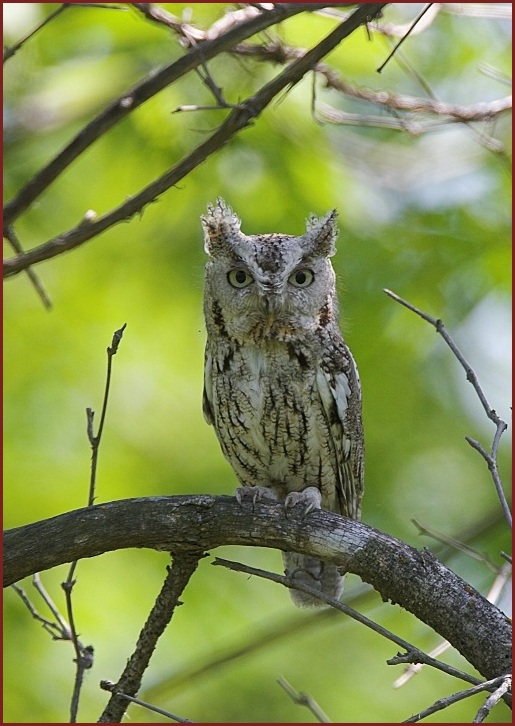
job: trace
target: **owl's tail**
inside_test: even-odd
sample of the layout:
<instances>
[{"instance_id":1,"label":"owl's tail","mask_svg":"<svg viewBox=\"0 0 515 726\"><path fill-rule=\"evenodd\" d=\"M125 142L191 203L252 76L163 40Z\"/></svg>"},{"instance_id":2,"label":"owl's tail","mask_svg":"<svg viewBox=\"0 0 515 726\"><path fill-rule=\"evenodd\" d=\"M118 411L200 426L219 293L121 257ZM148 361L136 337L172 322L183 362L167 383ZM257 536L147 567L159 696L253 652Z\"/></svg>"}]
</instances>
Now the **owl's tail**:
<instances>
[{"instance_id":1,"label":"owl's tail","mask_svg":"<svg viewBox=\"0 0 515 726\"><path fill-rule=\"evenodd\" d=\"M283 558L286 574L300 583L311 587L330 597L338 600L342 594L344 583L344 576L340 575L336 565L324 562L308 556L290 552L283 552ZM290 588L290 594L295 605L299 607L327 607L327 604L308 594Z\"/></svg>"}]
</instances>

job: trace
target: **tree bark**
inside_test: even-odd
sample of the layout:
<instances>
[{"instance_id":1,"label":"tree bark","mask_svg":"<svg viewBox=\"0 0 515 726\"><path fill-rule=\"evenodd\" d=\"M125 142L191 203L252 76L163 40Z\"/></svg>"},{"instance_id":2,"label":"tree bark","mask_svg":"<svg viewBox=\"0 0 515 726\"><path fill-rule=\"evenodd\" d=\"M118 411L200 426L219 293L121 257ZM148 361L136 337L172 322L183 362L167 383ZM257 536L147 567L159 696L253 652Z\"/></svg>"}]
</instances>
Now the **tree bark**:
<instances>
[{"instance_id":1,"label":"tree bark","mask_svg":"<svg viewBox=\"0 0 515 726\"><path fill-rule=\"evenodd\" d=\"M233 497L198 495L128 499L87 507L7 531L4 536L4 587L36 572L68 562L127 547L145 547L157 550L190 553L209 550L224 545L248 545L295 551L332 562L359 576L378 590L383 599L399 604L430 626L453 645L485 678L490 679L509 672L511 667L511 621L471 586L442 564L427 550L418 550L397 539L364 524L323 510L314 511L304 518L294 510L286 515L281 504L256 504L255 508L240 506Z\"/></svg>"}]
</instances>

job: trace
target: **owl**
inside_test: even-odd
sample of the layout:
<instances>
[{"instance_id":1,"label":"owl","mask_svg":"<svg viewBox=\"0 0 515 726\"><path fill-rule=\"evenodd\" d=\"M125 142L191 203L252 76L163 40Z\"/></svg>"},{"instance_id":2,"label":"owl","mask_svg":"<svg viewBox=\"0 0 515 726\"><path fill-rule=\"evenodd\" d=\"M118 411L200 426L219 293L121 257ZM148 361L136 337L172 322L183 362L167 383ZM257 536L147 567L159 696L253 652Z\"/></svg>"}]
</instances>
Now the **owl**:
<instances>
[{"instance_id":1,"label":"owl","mask_svg":"<svg viewBox=\"0 0 515 726\"><path fill-rule=\"evenodd\" d=\"M221 198L201 218L205 239L205 250L209 258L206 266L204 308L207 336L205 359L203 406L206 421L213 426L224 454L240 483L235 495L240 502L249 496L254 503L261 498L283 502L287 509L300 503L305 514L319 507L355 519L360 519L364 469L364 446L361 407L361 389L356 365L339 329L335 275L329 258L335 254L335 241L338 233L336 209L320 219L310 214L302 237L279 233L246 235L240 231L241 221ZM341 597L344 579L335 565L293 552L283 552L286 574L296 581L308 585L335 599ZM318 599L291 589L295 605L313 607L324 605Z\"/></svg>"}]
</instances>

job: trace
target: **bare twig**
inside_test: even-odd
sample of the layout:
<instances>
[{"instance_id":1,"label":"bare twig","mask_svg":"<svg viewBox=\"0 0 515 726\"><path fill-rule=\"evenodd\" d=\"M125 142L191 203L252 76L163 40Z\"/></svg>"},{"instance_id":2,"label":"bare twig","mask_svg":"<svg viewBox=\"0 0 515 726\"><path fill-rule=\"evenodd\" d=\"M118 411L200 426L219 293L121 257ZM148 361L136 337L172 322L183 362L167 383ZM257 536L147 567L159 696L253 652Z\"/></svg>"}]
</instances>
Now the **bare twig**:
<instances>
[{"instance_id":1,"label":"bare twig","mask_svg":"<svg viewBox=\"0 0 515 726\"><path fill-rule=\"evenodd\" d=\"M492 3L444 3L443 9L445 13L474 17L484 17L502 19L510 19L512 16L512 3Z\"/></svg>"},{"instance_id":2,"label":"bare twig","mask_svg":"<svg viewBox=\"0 0 515 726\"><path fill-rule=\"evenodd\" d=\"M445 124L458 121L467 122L490 120L512 109L512 99L511 94L496 100L465 105L442 102L430 96L426 98L396 94L383 89L376 90L354 85L341 78L339 73L325 63L318 63L313 70L323 78L326 87L340 92L348 96L394 111L412 113L401 118L385 118L381 116L361 114L349 114L325 104L316 105L329 122L347 124L359 124L360 120L366 125L401 129L415 135L440 128ZM265 45L248 43L237 46L232 52L244 56L253 56L262 61L282 63L301 57L307 51L302 48L287 45L278 39ZM419 118L423 113L435 116L438 122L434 119Z\"/></svg>"},{"instance_id":3,"label":"bare twig","mask_svg":"<svg viewBox=\"0 0 515 726\"><path fill-rule=\"evenodd\" d=\"M377 70L378 73L381 73L384 68L389 61L398 50L400 46L404 43L407 38L411 33L413 29L430 9L434 3L429 3L422 10L409 27L406 32L395 46L389 55L383 63Z\"/></svg>"},{"instance_id":4,"label":"bare twig","mask_svg":"<svg viewBox=\"0 0 515 726\"><path fill-rule=\"evenodd\" d=\"M46 309L49 310L52 308L52 303L47 293L38 277L31 267L27 267L26 272L28 277ZM18 239L12 226L4 230L4 237L8 240L15 251L19 255L25 254L21 244Z\"/></svg>"},{"instance_id":5,"label":"bare twig","mask_svg":"<svg viewBox=\"0 0 515 726\"><path fill-rule=\"evenodd\" d=\"M57 607L43 585L39 573L35 573L33 576L32 584L40 596L52 613L61 630L61 639L66 640L71 640L71 632L70 627L60 613Z\"/></svg>"},{"instance_id":6,"label":"bare twig","mask_svg":"<svg viewBox=\"0 0 515 726\"><path fill-rule=\"evenodd\" d=\"M296 691L284 677L280 676L277 680L278 685L283 688L295 704L306 706L321 723L332 723L332 722L312 697L308 694Z\"/></svg>"},{"instance_id":7,"label":"bare twig","mask_svg":"<svg viewBox=\"0 0 515 726\"><path fill-rule=\"evenodd\" d=\"M417 722L436 712L443 710L451 705L464 699L486 690L491 690L496 687L496 690L492 696L497 694L499 684L505 684L508 679L506 676L502 676L480 683L473 687L438 700L431 706L403 721L403 723L412 723ZM502 698L507 689L507 687L499 696L496 703Z\"/></svg>"},{"instance_id":8,"label":"bare twig","mask_svg":"<svg viewBox=\"0 0 515 726\"><path fill-rule=\"evenodd\" d=\"M327 596L315 589L298 582L292 578L252 567L236 562L216 557L211 564L225 567L231 570L257 576L312 595L336 609L344 613L405 650L404 654L399 654L386 662L391 666L401 662L424 663L455 677L476 685L481 682L479 679L449 665L430 657L407 641L401 638L345 604Z\"/></svg>"},{"instance_id":9,"label":"bare twig","mask_svg":"<svg viewBox=\"0 0 515 726\"><path fill-rule=\"evenodd\" d=\"M3 59L4 63L16 53L31 38L51 21L69 7L99 8L106 9L126 10L123 6L111 3L107 4L99 3L65 3L67 2L61 4L58 8L51 13L34 29L12 46L4 48Z\"/></svg>"},{"instance_id":10,"label":"bare twig","mask_svg":"<svg viewBox=\"0 0 515 726\"><path fill-rule=\"evenodd\" d=\"M24 603L34 619L42 623L44 629L56 640L71 641L74 647L76 655L75 661L77 665L76 674L70 709L70 723L76 723L79 698L85 670L92 667L93 661L93 646L83 646L78 639L72 617L71 600L67 597L68 612L71 619L69 626L64 619L43 586L38 574L33 576L33 583L39 594L51 611L55 619L55 623L39 615L23 590L16 585L12 586Z\"/></svg>"},{"instance_id":11,"label":"bare twig","mask_svg":"<svg viewBox=\"0 0 515 726\"><path fill-rule=\"evenodd\" d=\"M92 668L93 664L94 649L91 645L83 647L79 640L74 619L72 597L73 588L76 582L73 577L77 562L73 562L70 568L68 576L65 582L61 585L65 594L65 598L69 623L70 639L73 645L75 652L75 657L74 661L76 665L74 684L70 706L70 723L76 723L80 696L85 670Z\"/></svg>"},{"instance_id":12,"label":"bare twig","mask_svg":"<svg viewBox=\"0 0 515 726\"><path fill-rule=\"evenodd\" d=\"M132 3L131 6L141 13L146 18L156 23L164 26L174 31L189 43L193 41L201 41L206 39L206 32L180 20L179 18L173 15L163 8L152 3Z\"/></svg>"},{"instance_id":13,"label":"bare twig","mask_svg":"<svg viewBox=\"0 0 515 726\"><path fill-rule=\"evenodd\" d=\"M29 611L33 619L41 623L44 630L46 630L51 636L53 640L58 640L69 639L68 635L64 633L62 626L60 622L53 622L40 615L31 602L24 590L16 584L11 585L11 587L19 596Z\"/></svg>"},{"instance_id":14,"label":"bare twig","mask_svg":"<svg viewBox=\"0 0 515 726\"><path fill-rule=\"evenodd\" d=\"M129 696L117 689L115 684L106 680L102 680L100 683L100 689L116 694L119 698L124 699L131 703L141 706L149 710L164 716L174 721L181 723L192 723L191 720L178 716L168 711L159 708L137 698Z\"/></svg>"},{"instance_id":15,"label":"bare twig","mask_svg":"<svg viewBox=\"0 0 515 726\"><path fill-rule=\"evenodd\" d=\"M442 320L434 318L400 297L388 289L383 290L390 297L418 315L432 325L445 341L465 371L467 380L473 387L487 416L496 426L491 452L489 453L476 441L467 436L466 439L469 444L478 451L485 460L491 473L495 488L505 517L511 528L512 522L512 516L500 478L497 465L497 453L501 437L508 425L498 416L496 412L489 404L473 369L464 357L445 328Z\"/></svg>"},{"instance_id":16,"label":"bare twig","mask_svg":"<svg viewBox=\"0 0 515 726\"><path fill-rule=\"evenodd\" d=\"M496 573L499 571L499 568L495 563L486 553L479 552L469 545L465 544L458 539L422 525L416 519L412 518L411 521L418 530L419 535L425 535L450 547L465 554L469 557L483 563L492 571Z\"/></svg>"},{"instance_id":17,"label":"bare twig","mask_svg":"<svg viewBox=\"0 0 515 726\"><path fill-rule=\"evenodd\" d=\"M122 721L127 705L127 697L135 697L140 687L143 675L147 667L158 640L171 620L176 608L180 604L179 597L193 574L203 554L199 552L187 555L183 553L173 556L173 564L168 568L168 572L161 590L141 632L134 652L129 659L121 677L113 688L113 693L104 711L98 722L117 723Z\"/></svg>"},{"instance_id":18,"label":"bare twig","mask_svg":"<svg viewBox=\"0 0 515 726\"><path fill-rule=\"evenodd\" d=\"M16 53L23 45L26 42L31 38L46 25L70 6L70 3L64 3L46 17L39 25L18 41L12 46L5 48L3 54L3 61L4 63Z\"/></svg>"},{"instance_id":19,"label":"bare twig","mask_svg":"<svg viewBox=\"0 0 515 726\"><path fill-rule=\"evenodd\" d=\"M311 618L301 617L290 614L279 622L267 623L262 627L258 625L251 636L246 630L244 634L238 641L231 643L224 642L222 648L215 653L211 659L206 659L205 655L193 662L185 665L182 669L169 675L145 689L145 696L153 701L165 694L169 695L171 691L180 687L206 678L210 673L219 672L220 668L240 658L252 655L261 650L269 648L271 644L286 639L290 639L300 632L306 632L326 621L334 619L338 614L335 610L328 608L312 614ZM353 601L363 595L370 595L372 590L369 586L363 585L347 595Z\"/></svg>"},{"instance_id":20,"label":"bare twig","mask_svg":"<svg viewBox=\"0 0 515 726\"><path fill-rule=\"evenodd\" d=\"M80 694L85 671L93 667L94 646L82 646L78 638L74 619L72 595L76 581L74 575L78 563L76 559L71 564L66 580L61 585L65 594L65 598L69 623L70 638L73 644L75 651L76 670L70 710L70 722L76 724ZM111 379L112 367L112 358L117 352L126 324L114 332L111 344L107 349L107 371L101 417L98 433L94 436L93 427L94 412L91 408L86 409L87 417L87 433L92 449L92 453L88 499L88 506L93 506L95 498L96 475L99 450L107 409Z\"/></svg>"},{"instance_id":21,"label":"bare twig","mask_svg":"<svg viewBox=\"0 0 515 726\"><path fill-rule=\"evenodd\" d=\"M472 723L482 723L489 714L492 709L503 697L507 692L511 690L512 684L512 679L511 675L507 675L497 689L487 699L478 711Z\"/></svg>"},{"instance_id":22,"label":"bare twig","mask_svg":"<svg viewBox=\"0 0 515 726\"><path fill-rule=\"evenodd\" d=\"M512 109L512 95L490 102L482 102L468 106L443 103L435 100L401 96L384 92L377 92L364 89L353 89L352 95L397 111L410 110L410 113L399 118L387 117L377 115L355 114L343 111L322 103L317 103L317 113L321 115L323 119L332 123L347 125L363 125L373 127L395 129L415 135L419 135L441 129L450 123L480 121L489 121L496 116ZM433 114L436 118L425 119L420 115L425 112ZM347 93L351 88L346 83Z\"/></svg>"},{"instance_id":23,"label":"bare twig","mask_svg":"<svg viewBox=\"0 0 515 726\"><path fill-rule=\"evenodd\" d=\"M112 358L116 354L127 324L125 323L120 329L116 330L113 336L111 344L107 349L107 370L103 401L100 422L97 434L94 434L93 429L94 411L89 408L86 409L87 421L87 429L88 439L91 445L92 451L90 482L88 501L88 506L94 505L95 496L96 475L98 460L99 448L103 431L107 410L112 370Z\"/></svg>"}]
</instances>

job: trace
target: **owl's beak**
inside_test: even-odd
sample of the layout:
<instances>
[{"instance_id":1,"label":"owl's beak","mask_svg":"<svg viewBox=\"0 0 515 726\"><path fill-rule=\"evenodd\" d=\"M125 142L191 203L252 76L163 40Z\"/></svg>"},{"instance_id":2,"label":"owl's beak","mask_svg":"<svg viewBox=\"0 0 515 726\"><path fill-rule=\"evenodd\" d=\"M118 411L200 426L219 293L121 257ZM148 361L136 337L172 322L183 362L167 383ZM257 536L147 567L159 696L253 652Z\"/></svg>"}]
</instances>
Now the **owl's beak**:
<instances>
[{"instance_id":1,"label":"owl's beak","mask_svg":"<svg viewBox=\"0 0 515 726\"><path fill-rule=\"evenodd\" d=\"M278 315L282 310L282 302L278 291L270 289L266 291L266 296L264 300L268 326L271 327L274 323Z\"/></svg>"}]
</instances>

